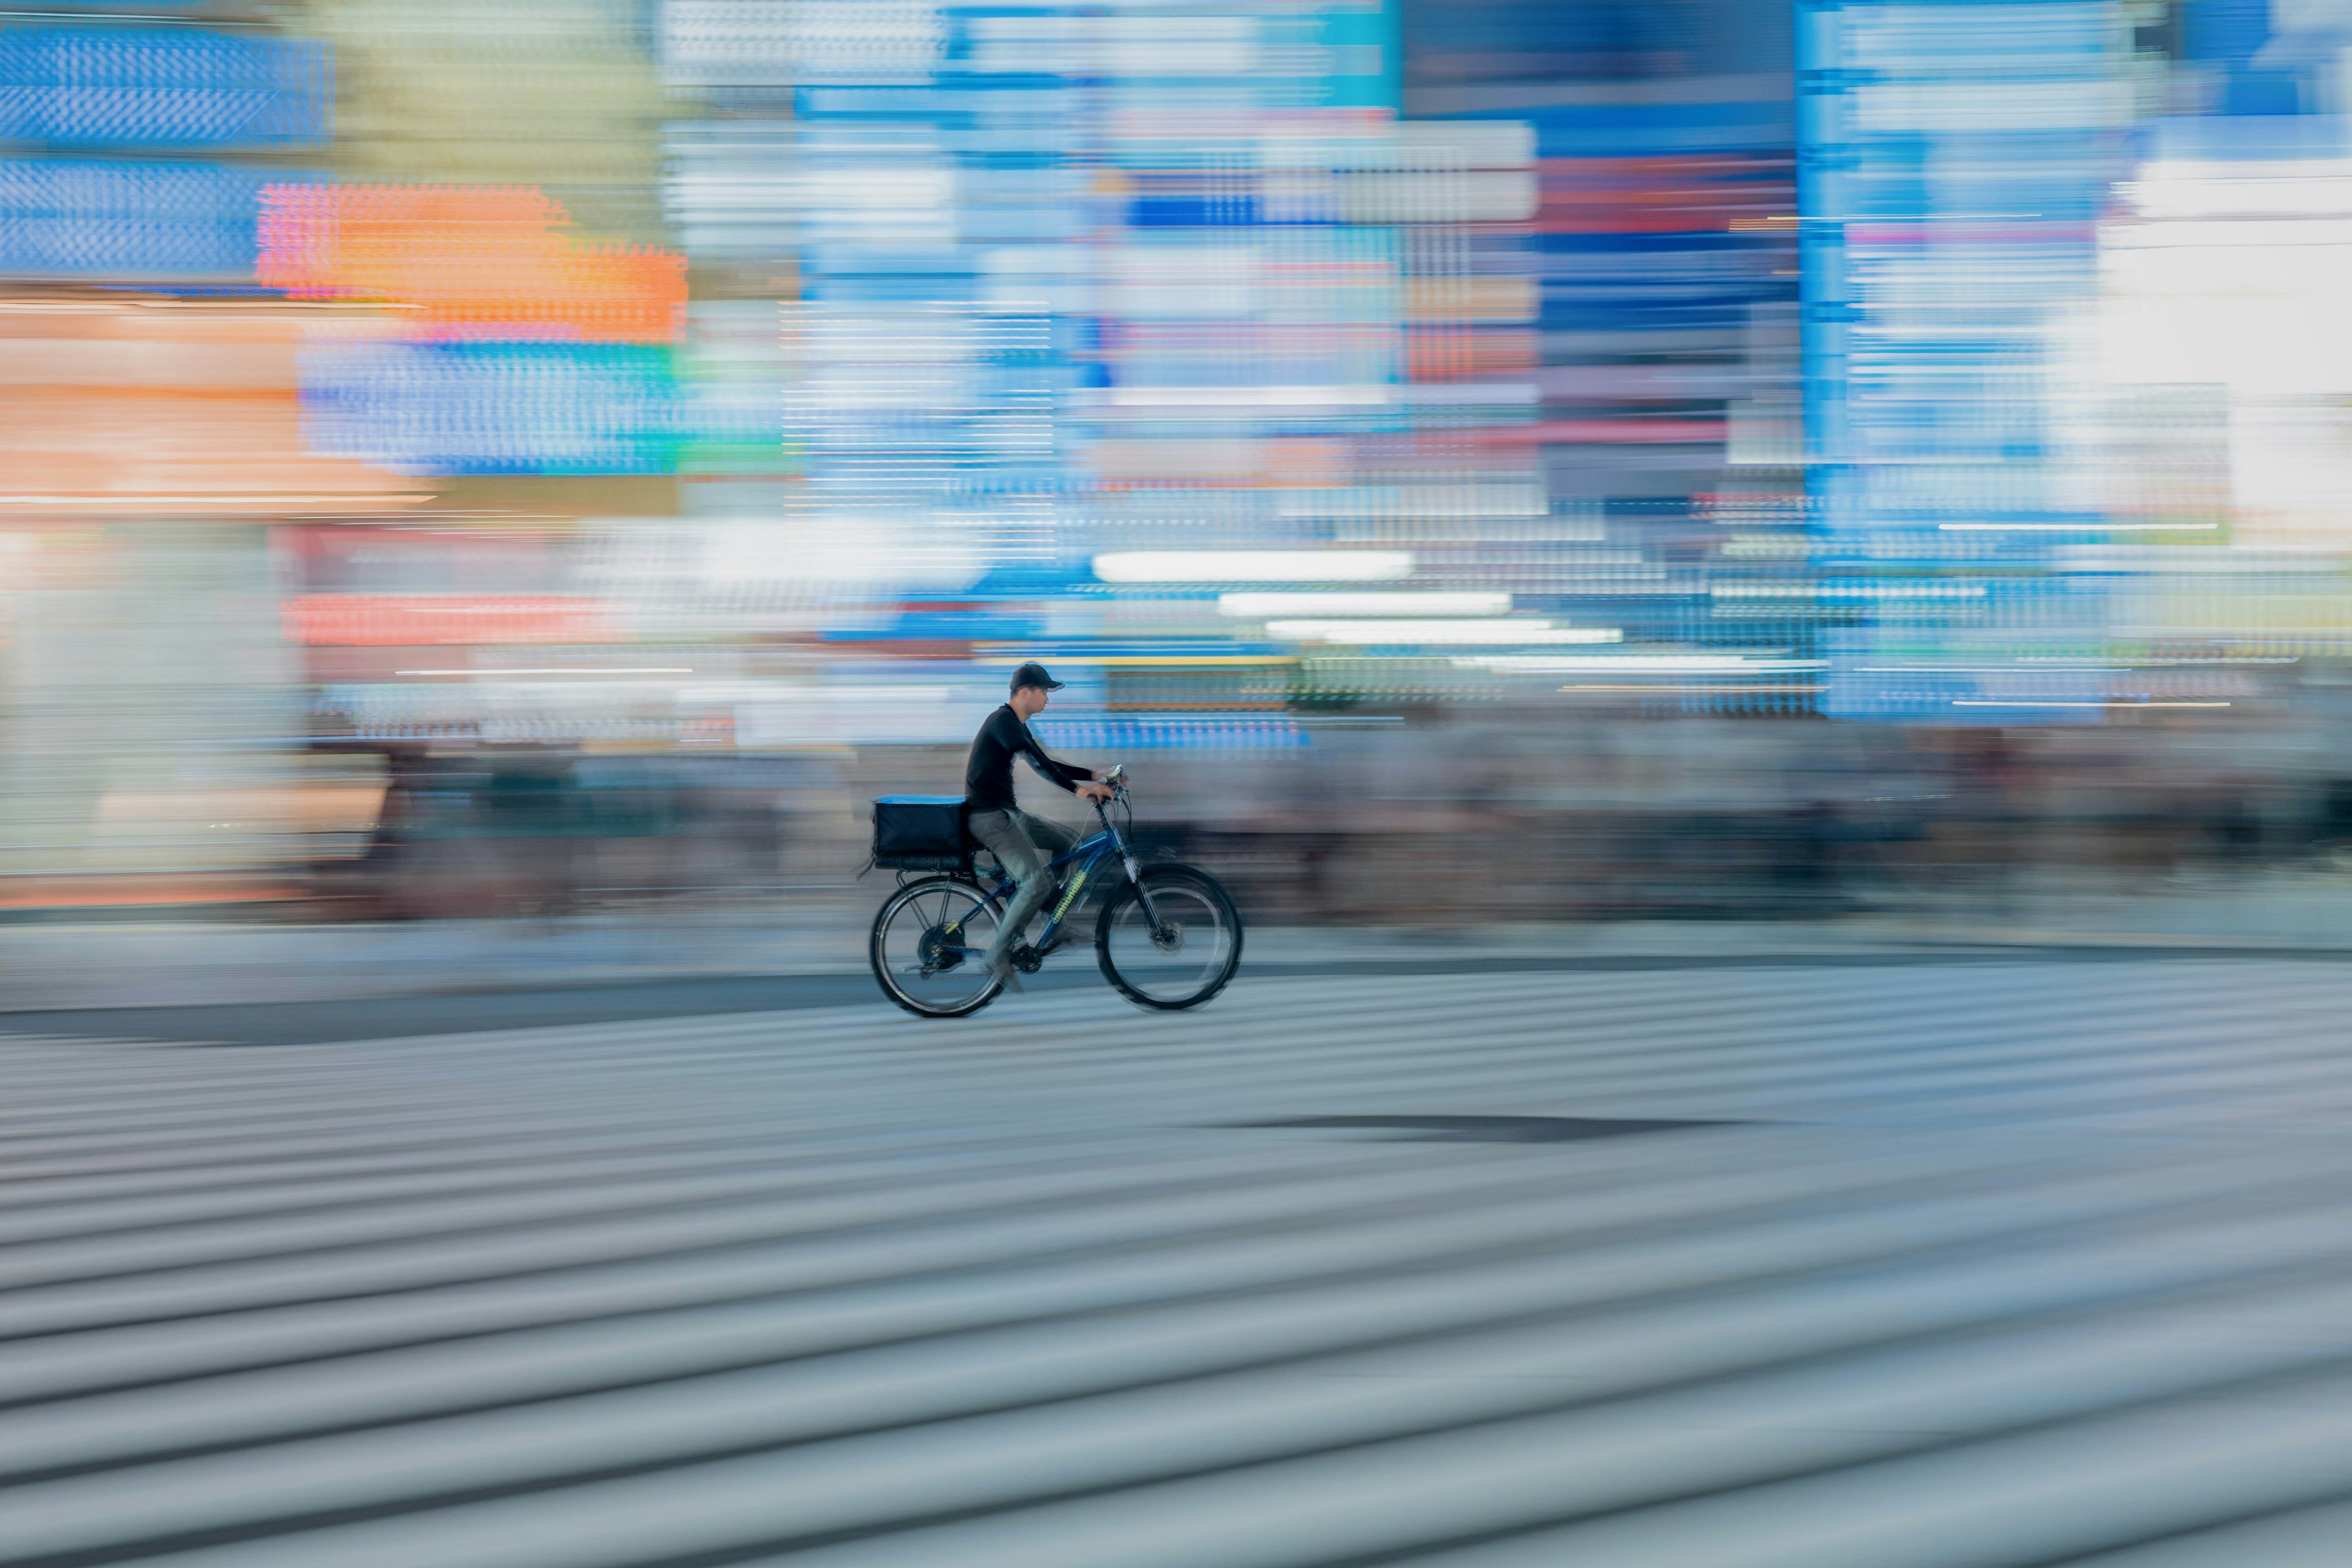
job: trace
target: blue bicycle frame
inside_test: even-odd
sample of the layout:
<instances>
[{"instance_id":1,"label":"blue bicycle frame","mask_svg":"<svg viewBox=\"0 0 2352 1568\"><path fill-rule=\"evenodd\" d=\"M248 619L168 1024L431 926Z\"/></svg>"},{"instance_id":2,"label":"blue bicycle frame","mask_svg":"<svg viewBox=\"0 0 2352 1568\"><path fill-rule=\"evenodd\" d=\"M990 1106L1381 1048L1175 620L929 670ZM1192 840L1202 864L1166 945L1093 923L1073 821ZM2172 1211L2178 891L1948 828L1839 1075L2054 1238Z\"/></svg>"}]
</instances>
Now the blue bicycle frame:
<instances>
[{"instance_id":1,"label":"blue bicycle frame","mask_svg":"<svg viewBox=\"0 0 2352 1568\"><path fill-rule=\"evenodd\" d=\"M1062 893L1048 912L1047 923L1031 946L1033 953L1040 958L1055 949L1069 914L1077 908L1089 883L1107 861L1118 860L1136 889L1146 917L1156 933L1160 928L1160 920L1142 882L1140 865L1101 804L1095 806L1103 829L1077 842L1048 864L1057 875L1074 865L1077 869L1062 877ZM982 883L984 893L1001 910L1007 905L1018 884L1000 865L993 887Z\"/></svg>"}]
</instances>

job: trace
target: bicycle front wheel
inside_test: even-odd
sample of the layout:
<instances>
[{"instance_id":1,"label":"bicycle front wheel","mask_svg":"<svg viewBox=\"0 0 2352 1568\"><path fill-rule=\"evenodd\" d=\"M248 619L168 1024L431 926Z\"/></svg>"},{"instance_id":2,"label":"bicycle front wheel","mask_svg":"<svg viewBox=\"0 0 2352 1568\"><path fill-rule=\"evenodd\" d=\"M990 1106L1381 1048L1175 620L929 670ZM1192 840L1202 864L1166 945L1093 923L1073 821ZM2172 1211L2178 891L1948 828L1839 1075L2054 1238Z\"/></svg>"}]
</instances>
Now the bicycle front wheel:
<instances>
[{"instance_id":1,"label":"bicycle front wheel","mask_svg":"<svg viewBox=\"0 0 2352 1568\"><path fill-rule=\"evenodd\" d=\"M982 963L982 956L997 932L1001 910L970 882L937 876L906 885L887 900L874 920L868 958L875 976L885 994L904 1010L929 1017L958 1017L976 1012L997 994L1002 986Z\"/></svg>"},{"instance_id":2,"label":"bicycle front wheel","mask_svg":"<svg viewBox=\"0 0 2352 1568\"><path fill-rule=\"evenodd\" d=\"M1195 1006L1218 994L1237 971L1244 942L1241 917L1224 889L1211 875L1192 867L1163 865L1145 868L1140 879L1149 898L1149 910L1133 883L1120 886L1108 898L1097 919L1096 942L1099 967L1108 982L1129 1000L1149 1009L1173 1010Z\"/></svg>"}]
</instances>

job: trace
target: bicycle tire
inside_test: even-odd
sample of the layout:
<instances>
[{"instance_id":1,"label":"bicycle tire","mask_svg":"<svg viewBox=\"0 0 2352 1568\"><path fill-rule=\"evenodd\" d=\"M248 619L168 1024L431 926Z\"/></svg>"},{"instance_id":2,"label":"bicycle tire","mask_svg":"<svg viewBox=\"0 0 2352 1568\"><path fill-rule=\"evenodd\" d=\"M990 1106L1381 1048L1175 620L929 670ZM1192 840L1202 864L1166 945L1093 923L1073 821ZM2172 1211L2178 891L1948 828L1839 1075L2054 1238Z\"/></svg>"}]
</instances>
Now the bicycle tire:
<instances>
[{"instance_id":1,"label":"bicycle tire","mask_svg":"<svg viewBox=\"0 0 2352 1568\"><path fill-rule=\"evenodd\" d=\"M869 937L869 964L879 987L892 1002L905 1011L926 1018L953 1018L971 1016L992 1001L1003 989L1002 981L991 978L978 992L950 1005L939 1005L912 994L894 981L885 949L893 918L922 897L934 893L973 900L973 907L992 908L992 900L970 882L953 876L934 876L906 884L887 900L875 917Z\"/></svg>"},{"instance_id":2,"label":"bicycle tire","mask_svg":"<svg viewBox=\"0 0 2352 1568\"><path fill-rule=\"evenodd\" d=\"M1163 886L1171 895L1170 902L1213 910L1219 927L1231 933L1230 948L1214 972L1204 971L1198 984L1173 995L1156 994L1140 984L1140 977L1123 973L1112 951L1117 933L1124 929L1122 921L1141 914L1136 886L1122 882L1105 900L1097 915L1096 943L1098 966L1108 983L1135 1005L1152 1010L1175 1011L1197 1006L1213 998L1230 983L1238 969L1244 944L1244 927L1238 910L1220 882L1207 872L1177 863L1146 866L1140 877L1153 890L1156 906Z\"/></svg>"}]
</instances>

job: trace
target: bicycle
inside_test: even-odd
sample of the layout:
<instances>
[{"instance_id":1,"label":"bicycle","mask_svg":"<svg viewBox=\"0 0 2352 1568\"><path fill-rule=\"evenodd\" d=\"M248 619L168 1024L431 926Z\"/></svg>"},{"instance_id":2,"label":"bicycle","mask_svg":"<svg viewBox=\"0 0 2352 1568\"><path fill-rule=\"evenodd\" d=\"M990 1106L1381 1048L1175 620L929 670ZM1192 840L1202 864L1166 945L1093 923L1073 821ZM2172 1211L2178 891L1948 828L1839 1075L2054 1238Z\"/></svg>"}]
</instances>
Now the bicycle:
<instances>
[{"instance_id":1,"label":"bicycle","mask_svg":"<svg viewBox=\"0 0 2352 1568\"><path fill-rule=\"evenodd\" d=\"M1132 814L1123 767L1113 767L1101 782L1111 785L1111 801L1093 803L1102 828L1050 862L1062 885L1035 943L1018 942L1011 951L1015 969L1033 974L1061 945L1090 887L1108 886L1096 917L1095 944L1098 967L1108 984L1139 1007L1172 1011L1201 1005L1221 992L1237 971L1243 945L1243 924L1229 894L1209 872L1174 862L1141 863L1131 847ZM875 916L868 956L877 982L894 1003L912 1014L937 1018L969 1016L995 998L1004 985L982 963L1016 886L1000 864L985 880L967 843L954 869L902 881ZM1124 878L1097 878L1107 865L1115 865ZM1123 808L1126 831L1111 816L1112 804Z\"/></svg>"}]
</instances>

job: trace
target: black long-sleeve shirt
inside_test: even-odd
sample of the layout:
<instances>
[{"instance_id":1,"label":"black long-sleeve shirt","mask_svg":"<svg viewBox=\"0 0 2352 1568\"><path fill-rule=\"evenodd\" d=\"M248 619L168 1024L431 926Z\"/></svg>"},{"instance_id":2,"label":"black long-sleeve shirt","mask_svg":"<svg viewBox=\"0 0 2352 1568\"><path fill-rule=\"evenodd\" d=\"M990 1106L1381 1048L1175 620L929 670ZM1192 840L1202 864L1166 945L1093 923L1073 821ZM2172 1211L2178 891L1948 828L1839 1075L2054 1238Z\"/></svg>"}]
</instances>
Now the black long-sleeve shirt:
<instances>
[{"instance_id":1,"label":"black long-sleeve shirt","mask_svg":"<svg viewBox=\"0 0 2352 1568\"><path fill-rule=\"evenodd\" d=\"M966 807L968 811L1016 810L1011 765L1016 753L1025 758L1040 774L1066 791L1093 777L1088 770L1060 763L1048 756L1018 714L1007 704L999 707L982 725L971 747L966 770Z\"/></svg>"}]
</instances>

